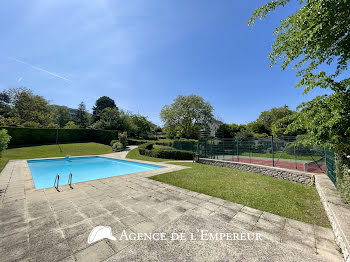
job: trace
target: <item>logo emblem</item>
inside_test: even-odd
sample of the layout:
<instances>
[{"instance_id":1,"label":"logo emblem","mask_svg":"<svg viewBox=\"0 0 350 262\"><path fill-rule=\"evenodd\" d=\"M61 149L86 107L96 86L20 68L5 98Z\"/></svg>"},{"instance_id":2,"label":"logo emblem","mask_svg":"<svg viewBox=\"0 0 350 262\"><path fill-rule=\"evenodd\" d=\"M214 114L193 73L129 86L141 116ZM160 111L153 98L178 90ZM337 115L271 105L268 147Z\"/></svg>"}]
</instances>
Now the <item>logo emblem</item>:
<instances>
[{"instance_id":1,"label":"logo emblem","mask_svg":"<svg viewBox=\"0 0 350 262\"><path fill-rule=\"evenodd\" d=\"M100 226L96 226L98 227L93 228L88 238L88 244L91 244L95 242L105 238L107 239L114 240L115 242L116 238L112 235L111 227Z\"/></svg>"}]
</instances>

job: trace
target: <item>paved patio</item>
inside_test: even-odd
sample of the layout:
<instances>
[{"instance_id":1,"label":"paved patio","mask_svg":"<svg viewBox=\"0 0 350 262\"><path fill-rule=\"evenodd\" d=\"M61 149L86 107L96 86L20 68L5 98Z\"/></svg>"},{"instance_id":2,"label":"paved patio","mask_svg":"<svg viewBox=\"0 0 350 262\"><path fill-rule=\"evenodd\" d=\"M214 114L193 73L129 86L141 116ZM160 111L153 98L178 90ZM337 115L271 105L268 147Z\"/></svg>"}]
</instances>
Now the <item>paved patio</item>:
<instances>
[{"instance_id":1,"label":"paved patio","mask_svg":"<svg viewBox=\"0 0 350 262\"><path fill-rule=\"evenodd\" d=\"M344 261L335 246L333 233L331 229L312 225L278 216L258 210L212 197L151 180L146 178L160 172L167 172L185 168L180 166L169 165L165 168L141 173L97 180L74 184L73 190L64 185L59 193L55 189L35 190L29 168L25 160L10 161L0 175L0 243L1 261L134 261L221 261ZM213 233L261 233L262 241L202 240L168 240L164 241L146 240L135 241L118 239L122 231L139 233L156 232L171 232L198 233L195 229L204 230ZM87 240L92 228L99 225L110 226L118 241L104 240L88 245ZM120 154L109 154L108 157L123 158L125 153Z\"/></svg>"}]
</instances>

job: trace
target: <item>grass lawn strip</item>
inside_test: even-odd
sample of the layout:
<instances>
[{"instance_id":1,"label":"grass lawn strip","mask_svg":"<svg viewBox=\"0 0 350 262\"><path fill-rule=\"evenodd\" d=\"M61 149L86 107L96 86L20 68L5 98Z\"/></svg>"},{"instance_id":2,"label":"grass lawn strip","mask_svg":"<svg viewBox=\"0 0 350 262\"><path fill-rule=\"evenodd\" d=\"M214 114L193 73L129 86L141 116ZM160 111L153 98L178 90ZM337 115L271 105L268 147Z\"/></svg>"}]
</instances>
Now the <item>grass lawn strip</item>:
<instances>
[{"instance_id":1,"label":"grass lawn strip","mask_svg":"<svg viewBox=\"0 0 350 262\"><path fill-rule=\"evenodd\" d=\"M285 217L325 227L330 227L328 219L324 210L318 194L314 187L249 172L222 167L218 167L193 163L171 163L191 167L193 168L159 175L151 177L151 179L212 196L251 207Z\"/></svg>"}]
</instances>

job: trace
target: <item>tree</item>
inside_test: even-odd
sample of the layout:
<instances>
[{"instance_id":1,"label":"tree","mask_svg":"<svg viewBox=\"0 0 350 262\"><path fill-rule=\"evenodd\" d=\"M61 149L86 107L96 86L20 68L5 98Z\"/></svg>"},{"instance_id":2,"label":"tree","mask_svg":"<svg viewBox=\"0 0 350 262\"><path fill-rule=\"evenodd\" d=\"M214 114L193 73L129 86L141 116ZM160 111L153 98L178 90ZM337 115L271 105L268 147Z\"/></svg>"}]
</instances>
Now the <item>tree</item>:
<instances>
[{"instance_id":1,"label":"tree","mask_svg":"<svg viewBox=\"0 0 350 262\"><path fill-rule=\"evenodd\" d=\"M65 106L51 105L52 112L54 113L54 123L58 125L62 128L72 119L69 109Z\"/></svg>"},{"instance_id":2,"label":"tree","mask_svg":"<svg viewBox=\"0 0 350 262\"><path fill-rule=\"evenodd\" d=\"M174 136L179 135L183 137L189 138L198 137L199 131L201 129L209 129L209 125L213 120L213 108L209 102L205 102L203 98L199 96L193 94L188 96L179 95L174 101L171 105L165 105L161 111L160 116L164 123L164 128L169 136Z\"/></svg>"},{"instance_id":3,"label":"tree","mask_svg":"<svg viewBox=\"0 0 350 262\"><path fill-rule=\"evenodd\" d=\"M216 131L215 136L221 138L230 138L234 137L232 135L231 129L229 124L221 124Z\"/></svg>"},{"instance_id":4,"label":"tree","mask_svg":"<svg viewBox=\"0 0 350 262\"><path fill-rule=\"evenodd\" d=\"M152 131L152 125L153 125L149 120L148 122L147 117L140 115L132 115L131 118L134 125L135 126L134 131L135 135L139 138L142 137L144 138L149 136L149 135Z\"/></svg>"},{"instance_id":5,"label":"tree","mask_svg":"<svg viewBox=\"0 0 350 262\"><path fill-rule=\"evenodd\" d=\"M66 129L77 129L80 127L73 122L74 121L71 121L67 122L67 124L63 127Z\"/></svg>"},{"instance_id":6,"label":"tree","mask_svg":"<svg viewBox=\"0 0 350 262\"><path fill-rule=\"evenodd\" d=\"M289 115L278 120L273 123L271 127L272 134L275 136L281 136L285 135L292 136L296 136L305 134L306 132L305 128L300 126L294 130L288 129L288 126L292 125L294 121L298 118L298 114L296 112L295 114Z\"/></svg>"},{"instance_id":7,"label":"tree","mask_svg":"<svg viewBox=\"0 0 350 262\"><path fill-rule=\"evenodd\" d=\"M75 123L81 128L87 128L89 124L89 115L86 109L84 102L81 102L78 107L77 114L76 112L75 119Z\"/></svg>"},{"instance_id":8,"label":"tree","mask_svg":"<svg viewBox=\"0 0 350 262\"><path fill-rule=\"evenodd\" d=\"M106 96L103 96L96 100L95 105L93 108L93 122L98 122L96 121L100 120L100 115L104 109L109 108L113 109L114 108L118 109L116 106L116 105L114 100Z\"/></svg>"},{"instance_id":9,"label":"tree","mask_svg":"<svg viewBox=\"0 0 350 262\"><path fill-rule=\"evenodd\" d=\"M329 88L336 92L345 92L349 90L350 83L350 79L346 73L342 78L342 73L347 71L350 57L350 13L349 2L346 0L306 0L308 1L299 0L300 8L293 14L281 21L281 25L275 29L274 33L276 40L272 47L272 51L269 56L271 60L271 65L275 64L278 60L283 59L282 68L283 70L293 62L296 62L294 66L297 70L297 75L301 78L297 86L304 86L304 93L315 87ZM257 18L264 19L268 13L274 11L277 7L286 5L291 0L274 0L264 5L256 10L248 22L252 26ZM330 66L327 71L319 70L320 66L324 67L326 65ZM334 63L335 71L331 70Z\"/></svg>"},{"instance_id":10,"label":"tree","mask_svg":"<svg viewBox=\"0 0 350 262\"><path fill-rule=\"evenodd\" d=\"M236 135L237 133L246 128L242 125L238 125L233 123L234 124L224 124L220 125L217 131L216 132L216 137L223 138L221 137L228 138L234 138Z\"/></svg>"},{"instance_id":11,"label":"tree","mask_svg":"<svg viewBox=\"0 0 350 262\"><path fill-rule=\"evenodd\" d=\"M245 129L241 129L237 134L236 132L235 138L239 140L245 140L249 138L253 137L252 131L251 133L249 130Z\"/></svg>"},{"instance_id":12,"label":"tree","mask_svg":"<svg viewBox=\"0 0 350 262\"><path fill-rule=\"evenodd\" d=\"M266 134L266 136L269 132L262 121L255 120L257 121L253 121L247 124L247 129L252 132L256 134Z\"/></svg>"},{"instance_id":13,"label":"tree","mask_svg":"<svg viewBox=\"0 0 350 262\"><path fill-rule=\"evenodd\" d=\"M272 124L280 119L285 118L283 117L289 116L295 113L295 112L291 110L286 106L282 107L276 108L273 108L267 111L263 111L259 116L257 120L250 123L247 126L250 131L255 133L262 134L267 133L265 134L271 135L272 133Z\"/></svg>"},{"instance_id":14,"label":"tree","mask_svg":"<svg viewBox=\"0 0 350 262\"><path fill-rule=\"evenodd\" d=\"M350 141L350 93L346 96L339 93L335 93L329 96L319 96L309 102L303 103L297 108L301 111L297 115L295 120L287 127L287 131L292 132L302 128L306 128L306 134L303 136L305 144L323 145L337 151L342 151L346 148Z\"/></svg>"},{"instance_id":15,"label":"tree","mask_svg":"<svg viewBox=\"0 0 350 262\"><path fill-rule=\"evenodd\" d=\"M271 65L275 64L278 60L283 59L282 67L283 71L291 62L296 62L294 68L297 68L297 76L301 77L297 86L304 86L304 94L315 87L327 88L335 92L328 96L319 96L309 102L301 104L298 108L299 112L293 122L287 127L286 131L294 131L298 129L306 129L306 134L300 142L306 144L317 144L326 146L335 150L337 155L337 182L339 190L345 199L350 203L350 161L347 157L350 153L350 132L349 128L350 110L350 79L347 73L350 56L350 14L349 1L345 0L311 0L305 1L299 0L301 8L280 23L282 24L275 30L276 40L272 47L272 52L270 53ZM257 18L265 18L268 13L274 10L279 6L284 6L291 0L276 0L268 3L255 11L248 24L253 24Z\"/></svg>"},{"instance_id":16,"label":"tree","mask_svg":"<svg viewBox=\"0 0 350 262\"><path fill-rule=\"evenodd\" d=\"M0 93L0 114L3 115L7 113L11 110L11 106L10 105L11 99L9 95L5 90Z\"/></svg>"},{"instance_id":17,"label":"tree","mask_svg":"<svg viewBox=\"0 0 350 262\"><path fill-rule=\"evenodd\" d=\"M0 132L0 158L1 156L2 151L4 151L8 146L9 142L11 138L10 134L9 136L6 129L1 129Z\"/></svg>"},{"instance_id":18,"label":"tree","mask_svg":"<svg viewBox=\"0 0 350 262\"><path fill-rule=\"evenodd\" d=\"M21 123L28 122L33 122L38 123L41 127L45 127L53 121L53 114L51 111L47 100L40 96L34 94L30 91L23 91L15 97L14 104L14 115L20 118Z\"/></svg>"},{"instance_id":19,"label":"tree","mask_svg":"<svg viewBox=\"0 0 350 262\"><path fill-rule=\"evenodd\" d=\"M121 130L121 122L120 113L117 107L113 108L112 108L106 107L99 115L100 119L91 126L95 129L115 130Z\"/></svg>"}]
</instances>

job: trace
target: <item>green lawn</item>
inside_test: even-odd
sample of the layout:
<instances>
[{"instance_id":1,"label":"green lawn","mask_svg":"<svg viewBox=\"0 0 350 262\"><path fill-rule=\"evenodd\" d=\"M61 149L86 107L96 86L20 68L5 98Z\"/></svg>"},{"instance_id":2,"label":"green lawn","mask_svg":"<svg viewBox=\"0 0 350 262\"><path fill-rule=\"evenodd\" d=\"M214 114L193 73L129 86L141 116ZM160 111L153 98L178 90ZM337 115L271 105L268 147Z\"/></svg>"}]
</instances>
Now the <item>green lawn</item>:
<instances>
[{"instance_id":1,"label":"green lawn","mask_svg":"<svg viewBox=\"0 0 350 262\"><path fill-rule=\"evenodd\" d=\"M197 192L224 199L233 202L242 204L250 207L269 212L282 216L321 226L331 227L330 225L317 192L314 187L275 178L244 171L221 167L192 163L180 163L180 165L188 166L193 168L150 177L151 179L188 189Z\"/></svg>"},{"instance_id":2,"label":"green lawn","mask_svg":"<svg viewBox=\"0 0 350 262\"><path fill-rule=\"evenodd\" d=\"M93 155L104 154L113 152L111 147L106 145L95 143L73 143L71 144L51 145L45 145L26 147L14 148L5 150L2 154L0 161L0 170L2 170L5 166L9 160L14 159L42 158L49 157L57 157L69 155L73 156L88 155ZM61 147L62 153L60 150Z\"/></svg>"},{"instance_id":3,"label":"green lawn","mask_svg":"<svg viewBox=\"0 0 350 262\"><path fill-rule=\"evenodd\" d=\"M171 161L171 159L167 159L157 158L145 156L139 154L139 152L138 148L136 148L132 150L127 154L126 158L130 159L134 159L148 161L158 162Z\"/></svg>"}]
</instances>

